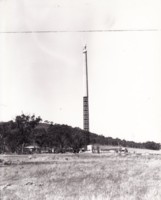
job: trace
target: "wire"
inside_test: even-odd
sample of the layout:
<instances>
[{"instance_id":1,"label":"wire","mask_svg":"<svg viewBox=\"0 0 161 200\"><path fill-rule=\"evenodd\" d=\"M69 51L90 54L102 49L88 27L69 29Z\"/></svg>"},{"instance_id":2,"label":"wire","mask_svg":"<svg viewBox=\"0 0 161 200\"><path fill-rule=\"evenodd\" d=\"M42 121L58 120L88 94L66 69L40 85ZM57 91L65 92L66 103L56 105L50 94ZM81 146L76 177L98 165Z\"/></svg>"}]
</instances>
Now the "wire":
<instances>
[{"instance_id":1,"label":"wire","mask_svg":"<svg viewBox=\"0 0 161 200\"><path fill-rule=\"evenodd\" d=\"M161 29L112 29L114 30L110 29L91 30L93 29L89 30L48 30L32 31L0 31L0 34L31 34L35 33L39 34L44 33L95 33L99 32L97 33L106 32L157 32L161 31Z\"/></svg>"}]
</instances>

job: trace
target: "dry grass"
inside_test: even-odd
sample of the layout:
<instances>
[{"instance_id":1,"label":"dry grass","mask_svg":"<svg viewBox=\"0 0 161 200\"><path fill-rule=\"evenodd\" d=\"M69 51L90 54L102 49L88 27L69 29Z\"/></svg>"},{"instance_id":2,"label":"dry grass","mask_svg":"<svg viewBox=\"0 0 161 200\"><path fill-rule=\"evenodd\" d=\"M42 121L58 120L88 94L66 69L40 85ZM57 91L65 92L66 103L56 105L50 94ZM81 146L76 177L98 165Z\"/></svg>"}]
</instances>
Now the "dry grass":
<instances>
[{"instance_id":1,"label":"dry grass","mask_svg":"<svg viewBox=\"0 0 161 200\"><path fill-rule=\"evenodd\" d=\"M108 153L106 154L81 154L77 155L69 154L58 155L54 154L49 155L17 156L1 156L0 159L4 161L0 163L0 199L5 200L18 200L22 199L33 200L94 200L141 200L161 200L161 155L141 155L135 154L121 155ZM8 160L8 164L3 164Z\"/></svg>"}]
</instances>

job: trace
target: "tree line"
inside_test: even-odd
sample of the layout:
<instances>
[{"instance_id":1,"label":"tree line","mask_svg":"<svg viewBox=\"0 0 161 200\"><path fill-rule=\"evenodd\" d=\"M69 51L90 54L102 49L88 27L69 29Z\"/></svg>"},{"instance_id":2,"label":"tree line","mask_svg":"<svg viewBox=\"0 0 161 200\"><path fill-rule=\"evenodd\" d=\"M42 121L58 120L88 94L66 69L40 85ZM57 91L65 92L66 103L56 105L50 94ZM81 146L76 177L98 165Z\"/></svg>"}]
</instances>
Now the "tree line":
<instances>
[{"instance_id":1,"label":"tree line","mask_svg":"<svg viewBox=\"0 0 161 200\"><path fill-rule=\"evenodd\" d=\"M96 133L87 132L81 129L76 127L74 128L70 126L66 125L54 124L52 122L46 121L43 124L40 116L36 117L35 115L28 115L22 114L15 117L15 119L8 122L4 122L0 123L0 153L9 152L24 153L24 146L36 144L41 148L47 147L50 148L54 148L56 152L64 152L70 149L74 152L79 152L79 150L89 144L93 144L108 145L116 146L120 145L124 147L143 148L156 150L160 150L160 144L150 141L143 143L137 143L133 141L128 141L117 138L115 139L111 137L106 137L102 135L94 134Z\"/></svg>"}]
</instances>

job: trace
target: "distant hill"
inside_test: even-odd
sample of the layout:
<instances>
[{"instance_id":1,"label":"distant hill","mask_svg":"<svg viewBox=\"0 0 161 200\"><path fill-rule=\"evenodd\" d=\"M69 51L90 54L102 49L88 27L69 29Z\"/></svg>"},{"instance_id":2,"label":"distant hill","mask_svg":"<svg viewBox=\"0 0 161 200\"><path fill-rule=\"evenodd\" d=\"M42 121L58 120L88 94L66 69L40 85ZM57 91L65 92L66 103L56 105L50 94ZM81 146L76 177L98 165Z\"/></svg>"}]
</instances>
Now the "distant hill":
<instances>
[{"instance_id":1,"label":"distant hill","mask_svg":"<svg viewBox=\"0 0 161 200\"><path fill-rule=\"evenodd\" d=\"M59 128L57 129L61 129L61 127L65 126L65 127L71 135L72 134L74 133L76 129L79 129L79 134L85 133L88 134L89 139L89 143L92 144L108 145L117 146L119 145L125 147L140 148L144 148L157 150L160 149L160 144L152 141L148 141L143 143L140 142L140 143L132 141L128 141L119 139L120 138L105 137L105 136L94 133L88 132L90 133L88 133L83 130L78 128L74 128L70 126L66 125L54 124L53 127L58 126ZM40 123L37 127L37 129L42 128L44 128L46 130L49 128L50 124L42 123Z\"/></svg>"},{"instance_id":2,"label":"distant hill","mask_svg":"<svg viewBox=\"0 0 161 200\"><path fill-rule=\"evenodd\" d=\"M59 149L59 152L65 148L72 148L76 152L85 145L90 144L98 144L103 145L118 146L147 149L158 150L160 149L160 144L152 141L148 141L143 143L139 143L131 141L122 140L118 138L106 137L102 135L99 135L95 133L87 132L77 127L72 127L67 125L55 124L44 123L40 123L33 129L28 125L23 124L19 127L16 122L10 121L8 122L0 122L0 152L4 151L4 143L10 151L14 152L18 149L22 149L22 145L23 146L35 143L42 147L55 147Z\"/></svg>"}]
</instances>

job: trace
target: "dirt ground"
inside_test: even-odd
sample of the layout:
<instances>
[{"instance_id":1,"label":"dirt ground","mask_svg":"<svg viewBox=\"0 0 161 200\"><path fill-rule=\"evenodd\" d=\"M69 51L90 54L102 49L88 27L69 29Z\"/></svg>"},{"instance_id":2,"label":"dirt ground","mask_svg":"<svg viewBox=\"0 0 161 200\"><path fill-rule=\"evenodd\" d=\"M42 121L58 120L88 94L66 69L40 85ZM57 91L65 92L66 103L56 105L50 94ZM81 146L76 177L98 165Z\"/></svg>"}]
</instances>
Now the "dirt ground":
<instances>
[{"instance_id":1,"label":"dirt ground","mask_svg":"<svg viewBox=\"0 0 161 200\"><path fill-rule=\"evenodd\" d=\"M101 154L91 154L87 153L75 154L45 154L23 155L0 155L0 200L68 200L96 200L94 199L103 200L154 200L161 200L161 156L157 151L141 152L135 152L131 150L128 154L107 153Z\"/></svg>"}]
</instances>

